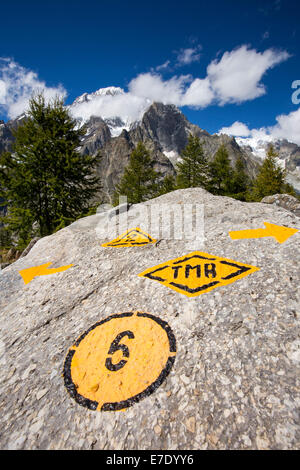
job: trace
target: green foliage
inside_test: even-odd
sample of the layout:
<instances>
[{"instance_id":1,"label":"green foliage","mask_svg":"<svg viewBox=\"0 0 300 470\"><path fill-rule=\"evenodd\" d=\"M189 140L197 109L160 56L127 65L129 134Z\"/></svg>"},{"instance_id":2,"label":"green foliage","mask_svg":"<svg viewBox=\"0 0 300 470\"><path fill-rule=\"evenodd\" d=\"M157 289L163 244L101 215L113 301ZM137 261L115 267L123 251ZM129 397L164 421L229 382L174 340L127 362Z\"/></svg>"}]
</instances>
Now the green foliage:
<instances>
[{"instance_id":1,"label":"green foliage","mask_svg":"<svg viewBox=\"0 0 300 470\"><path fill-rule=\"evenodd\" d=\"M207 183L207 173L208 165L199 137L190 135L187 145L180 155L182 160L182 161L178 163L176 168L177 172L177 184L178 188L199 187L206 187Z\"/></svg>"},{"instance_id":2,"label":"green foliage","mask_svg":"<svg viewBox=\"0 0 300 470\"><path fill-rule=\"evenodd\" d=\"M281 169L276 163L276 159L278 155L275 151L273 145L270 145L268 149L266 158L260 168L258 175L253 184L252 199L258 201L260 201L263 197L274 194L280 193L284 193L287 188L290 192L290 185L285 184L285 170Z\"/></svg>"},{"instance_id":3,"label":"green foliage","mask_svg":"<svg viewBox=\"0 0 300 470\"><path fill-rule=\"evenodd\" d=\"M297 195L297 194L293 186L288 183L284 183L282 190L282 193L287 194L289 194L299 199L300 195Z\"/></svg>"},{"instance_id":4,"label":"green foliage","mask_svg":"<svg viewBox=\"0 0 300 470\"><path fill-rule=\"evenodd\" d=\"M160 184L157 196L161 195L166 194L173 191L177 189L175 177L172 175L166 175Z\"/></svg>"},{"instance_id":5,"label":"green foliage","mask_svg":"<svg viewBox=\"0 0 300 470\"><path fill-rule=\"evenodd\" d=\"M0 220L0 252L3 250L9 249L11 247L12 243L12 235L10 230L8 230L6 226L2 224L1 223L1 217Z\"/></svg>"},{"instance_id":6,"label":"green foliage","mask_svg":"<svg viewBox=\"0 0 300 470\"><path fill-rule=\"evenodd\" d=\"M145 147L143 143L139 142L133 151L130 156L130 160L119 183L116 187L116 190L114 196L114 204L118 205L119 196L126 196L129 203L137 203L145 201L155 196L158 191L158 185L157 180L160 174L153 169L153 161L149 152Z\"/></svg>"},{"instance_id":7,"label":"green foliage","mask_svg":"<svg viewBox=\"0 0 300 470\"><path fill-rule=\"evenodd\" d=\"M0 156L0 193L8 207L8 211L5 222L11 231L18 234L19 245L24 247L34 235L46 236L76 220L78 215L86 213L89 209L89 201L101 187L93 170L99 160L100 156L81 155L78 150L85 129L76 130L76 122L68 113L61 100L57 99L47 105L42 94L31 99L28 118L15 131L15 142L12 153L5 153Z\"/></svg>"},{"instance_id":8,"label":"green foliage","mask_svg":"<svg viewBox=\"0 0 300 470\"><path fill-rule=\"evenodd\" d=\"M251 181L249 177L245 171L245 166L243 161L241 157L238 157L235 166L233 174L231 183L230 183L232 194L229 195L232 197L246 202L248 195L251 185Z\"/></svg>"},{"instance_id":9,"label":"green foliage","mask_svg":"<svg viewBox=\"0 0 300 470\"><path fill-rule=\"evenodd\" d=\"M233 181L235 175L231 165L227 149L224 145L221 145L215 155L213 159L209 164L209 181L207 189L214 194L221 195L228 195L234 193Z\"/></svg>"}]
</instances>

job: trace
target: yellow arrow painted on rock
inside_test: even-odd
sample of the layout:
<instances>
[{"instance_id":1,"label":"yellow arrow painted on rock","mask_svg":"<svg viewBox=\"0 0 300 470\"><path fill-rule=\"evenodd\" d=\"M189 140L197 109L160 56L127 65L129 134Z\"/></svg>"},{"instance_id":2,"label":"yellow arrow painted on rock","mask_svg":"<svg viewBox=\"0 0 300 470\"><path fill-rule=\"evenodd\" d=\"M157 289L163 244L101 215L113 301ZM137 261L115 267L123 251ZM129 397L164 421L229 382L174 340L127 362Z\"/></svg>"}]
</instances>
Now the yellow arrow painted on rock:
<instances>
[{"instance_id":1,"label":"yellow arrow painted on rock","mask_svg":"<svg viewBox=\"0 0 300 470\"><path fill-rule=\"evenodd\" d=\"M73 264L68 265L57 268L48 268L52 263L53 262L48 262L48 263L34 267L25 269L20 271L19 272L23 279L25 284L29 283L37 276L49 275L60 272L64 271L70 268Z\"/></svg>"},{"instance_id":2,"label":"yellow arrow painted on rock","mask_svg":"<svg viewBox=\"0 0 300 470\"><path fill-rule=\"evenodd\" d=\"M258 238L267 237L273 237L280 243L284 243L287 239L298 231L298 229L291 228L283 226L280 226L266 222L263 222L266 228L241 230L237 231L233 231L229 232L230 237L235 240L238 239Z\"/></svg>"}]
</instances>

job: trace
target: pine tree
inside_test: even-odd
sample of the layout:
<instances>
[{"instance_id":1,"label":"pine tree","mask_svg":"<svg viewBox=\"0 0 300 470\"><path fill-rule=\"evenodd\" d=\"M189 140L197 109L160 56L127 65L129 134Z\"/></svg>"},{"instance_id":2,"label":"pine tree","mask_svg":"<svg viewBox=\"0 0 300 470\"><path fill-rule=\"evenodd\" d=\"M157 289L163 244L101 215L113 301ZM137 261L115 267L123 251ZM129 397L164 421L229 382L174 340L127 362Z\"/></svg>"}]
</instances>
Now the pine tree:
<instances>
[{"instance_id":1,"label":"pine tree","mask_svg":"<svg viewBox=\"0 0 300 470\"><path fill-rule=\"evenodd\" d=\"M233 192L232 196L238 199L246 201L247 197L247 193L249 189L250 183L250 179L246 173L245 170L245 166L243 161L241 157L238 157L235 166L232 178L232 192Z\"/></svg>"},{"instance_id":2,"label":"pine tree","mask_svg":"<svg viewBox=\"0 0 300 470\"><path fill-rule=\"evenodd\" d=\"M2 251L11 247L12 241L12 235L8 229L4 224L5 217L6 213L6 208L4 205L4 200L0 198L0 256Z\"/></svg>"},{"instance_id":3,"label":"pine tree","mask_svg":"<svg viewBox=\"0 0 300 470\"><path fill-rule=\"evenodd\" d=\"M177 189L176 185L176 181L173 175L166 175L162 181L159 188L158 195L161 195L166 194Z\"/></svg>"},{"instance_id":4,"label":"pine tree","mask_svg":"<svg viewBox=\"0 0 300 470\"><path fill-rule=\"evenodd\" d=\"M284 192L286 187L285 178L285 171L278 166L276 162L278 155L275 150L273 145L270 145L268 149L266 158L261 166L257 177L254 182L253 187L253 199L259 201L264 197L270 195Z\"/></svg>"},{"instance_id":5,"label":"pine tree","mask_svg":"<svg viewBox=\"0 0 300 470\"><path fill-rule=\"evenodd\" d=\"M15 132L15 143L13 147L13 153L6 152L0 156L0 186L2 190L0 194L4 199L8 208L8 212L5 221L10 230L19 235L19 245L25 246L33 235L43 236L48 235L65 226L88 211L90 200L101 187L93 170L99 160L99 156L80 155L78 148L85 129L76 129L77 123L68 113L61 100L57 98L51 103L46 104L44 96L40 94L34 97L30 101L28 116L23 124L19 126Z\"/></svg>"},{"instance_id":6,"label":"pine tree","mask_svg":"<svg viewBox=\"0 0 300 470\"><path fill-rule=\"evenodd\" d=\"M145 201L155 196L158 190L157 178L161 175L152 168L154 163L149 152L145 147L143 143L139 142L131 154L129 163L124 172L119 184L117 184L114 196L114 203L118 204L119 196L126 196L129 203L137 203Z\"/></svg>"},{"instance_id":7,"label":"pine tree","mask_svg":"<svg viewBox=\"0 0 300 470\"><path fill-rule=\"evenodd\" d=\"M210 180L208 186L208 190L214 194L223 195L230 195L233 191L233 170L230 161L228 152L225 146L221 145L215 155L213 159L209 164L209 170Z\"/></svg>"},{"instance_id":8,"label":"pine tree","mask_svg":"<svg viewBox=\"0 0 300 470\"><path fill-rule=\"evenodd\" d=\"M176 167L177 173L177 184L179 188L198 187L206 187L207 183L207 178L208 164L199 137L190 135L188 140L188 144L182 152L180 156L182 161L178 162Z\"/></svg>"}]
</instances>

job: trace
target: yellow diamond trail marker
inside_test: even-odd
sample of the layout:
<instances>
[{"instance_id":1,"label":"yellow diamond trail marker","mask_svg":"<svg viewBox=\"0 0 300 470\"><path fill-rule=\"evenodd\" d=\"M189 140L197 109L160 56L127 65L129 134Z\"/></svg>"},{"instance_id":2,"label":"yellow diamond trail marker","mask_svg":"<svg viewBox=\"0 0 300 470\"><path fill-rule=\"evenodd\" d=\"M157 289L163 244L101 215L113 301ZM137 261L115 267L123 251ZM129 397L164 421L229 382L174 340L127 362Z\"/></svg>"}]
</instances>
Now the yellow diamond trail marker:
<instances>
[{"instance_id":1,"label":"yellow diamond trail marker","mask_svg":"<svg viewBox=\"0 0 300 470\"><path fill-rule=\"evenodd\" d=\"M298 229L291 228L283 226L280 226L266 222L264 222L265 228L253 229L234 231L229 232L230 237L234 240L239 239L259 238L268 237L274 237L279 243L283 243L290 237L298 231Z\"/></svg>"},{"instance_id":2,"label":"yellow diamond trail marker","mask_svg":"<svg viewBox=\"0 0 300 470\"><path fill-rule=\"evenodd\" d=\"M25 284L27 284L31 282L36 276L40 276L49 275L60 272L62 272L70 268L73 264L68 265L57 268L48 268L52 263L53 262L48 262L48 263L41 265L35 267L29 268L19 271L19 273L23 279Z\"/></svg>"},{"instance_id":3,"label":"yellow diamond trail marker","mask_svg":"<svg viewBox=\"0 0 300 470\"><path fill-rule=\"evenodd\" d=\"M162 383L169 373L175 360L176 350L176 342L173 332L167 323L161 319L148 313L142 312L127 312L118 314L114 314L95 324L91 328L81 335L70 349L65 360L63 374L65 386L73 400L91 410L106 411L118 411L126 409L155 391Z\"/></svg>"},{"instance_id":4,"label":"yellow diamond trail marker","mask_svg":"<svg viewBox=\"0 0 300 470\"><path fill-rule=\"evenodd\" d=\"M224 286L244 277L258 270L258 267L253 266L201 252L195 251L179 258L173 259L146 270L138 275L141 277L146 277L152 280L155 280L172 289L182 294L192 297L208 292L217 287Z\"/></svg>"},{"instance_id":5,"label":"yellow diamond trail marker","mask_svg":"<svg viewBox=\"0 0 300 470\"><path fill-rule=\"evenodd\" d=\"M147 244L157 242L150 235L144 232L140 228L136 227L138 228L130 229L121 235L117 238L107 243L102 244L102 247L123 247L142 246Z\"/></svg>"}]
</instances>

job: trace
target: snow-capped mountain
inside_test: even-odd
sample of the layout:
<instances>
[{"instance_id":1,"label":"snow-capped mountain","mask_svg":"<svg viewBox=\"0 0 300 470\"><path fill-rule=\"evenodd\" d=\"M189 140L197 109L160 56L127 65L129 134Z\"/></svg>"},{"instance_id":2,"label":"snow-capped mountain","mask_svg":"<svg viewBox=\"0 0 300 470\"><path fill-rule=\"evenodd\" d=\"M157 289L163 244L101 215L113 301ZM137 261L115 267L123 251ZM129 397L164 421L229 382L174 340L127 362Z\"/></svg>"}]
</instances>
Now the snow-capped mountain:
<instances>
[{"instance_id":1,"label":"snow-capped mountain","mask_svg":"<svg viewBox=\"0 0 300 470\"><path fill-rule=\"evenodd\" d=\"M78 97L68 108L70 112L78 121L78 126L85 124L86 128L86 133L81 142L81 152L87 154L94 154L100 150L103 157L98 170L104 182L104 191L109 198L122 175L131 153L139 141L142 141L151 152L155 161L155 167L162 175L175 173L175 166L181 152L186 145L190 134L199 135L205 153L208 159L212 158L221 144L225 144L233 165L239 156L244 162L247 173L254 178L259 166L266 153L266 148L272 139L258 138L254 139L246 138L236 138L223 134L216 134L212 135L198 126L191 123L175 105L168 105L161 103L153 103L148 99L135 97L134 106L132 98L128 99L129 93L118 87L109 87L100 89L92 93L85 93ZM300 146L286 141L282 140L274 142L276 149L279 153L279 161L287 170L287 179L300 193ZM0 151L11 150L11 146L14 139L12 130L20 125L24 116L6 123L0 122Z\"/></svg>"},{"instance_id":2,"label":"snow-capped mountain","mask_svg":"<svg viewBox=\"0 0 300 470\"><path fill-rule=\"evenodd\" d=\"M144 98L128 99L130 93L126 93L121 87L106 87L98 90L92 93L85 93L75 99L73 103L68 108L73 116L77 119L80 125L87 124L92 117L101 117L107 124L113 137L119 136L124 129L128 131L138 122L140 122L145 111L151 105L151 101Z\"/></svg>"},{"instance_id":3,"label":"snow-capped mountain","mask_svg":"<svg viewBox=\"0 0 300 470\"><path fill-rule=\"evenodd\" d=\"M278 155L277 163L287 171L287 181L294 186L294 188L300 193L300 148L297 144L290 142L285 139L275 140L269 135L265 134L259 138L255 137L246 138L242 137L236 137L235 139L240 147L244 149L249 155L253 155L257 157L262 161L265 157L268 146L272 143Z\"/></svg>"},{"instance_id":4,"label":"snow-capped mountain","mask_svg":"<svg viewBox=\"0 0 300 470\"><path fill-rule=\"evenodd\" d=\"M252 153L259 158L263 159L265 158L266 150L269 144L272 143L274 139L270 136L266 135L263 139L259 139L254 137L235 137L235 139L239 145L250 148Z\"/></svg>"},{"instance_id":5,"label":"snow-capped mountain","mask_svg":"<svg viewBox=\"0 0 300 470\"><path fill-rule=\"evenodd\" d=\"M119 87L115 87L111 87L101 88L94 92L90 93L84 93L75 99L71 106L69 107L71 108L77 105L85 102L89 102L100 96L113 96L120 95L125 93L123 89Z\"/></svg>"}]
</instances>

